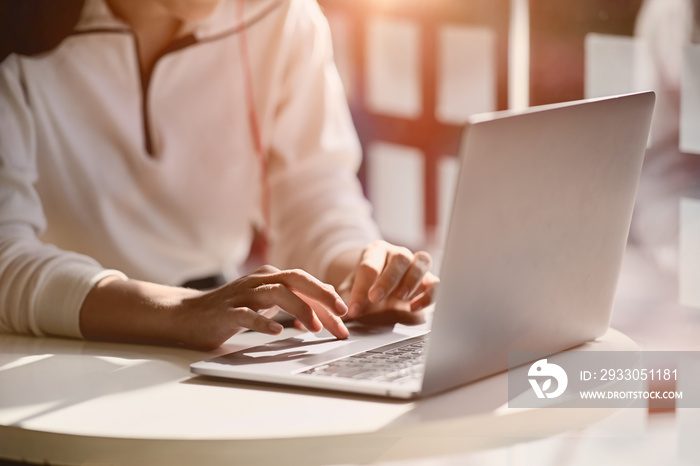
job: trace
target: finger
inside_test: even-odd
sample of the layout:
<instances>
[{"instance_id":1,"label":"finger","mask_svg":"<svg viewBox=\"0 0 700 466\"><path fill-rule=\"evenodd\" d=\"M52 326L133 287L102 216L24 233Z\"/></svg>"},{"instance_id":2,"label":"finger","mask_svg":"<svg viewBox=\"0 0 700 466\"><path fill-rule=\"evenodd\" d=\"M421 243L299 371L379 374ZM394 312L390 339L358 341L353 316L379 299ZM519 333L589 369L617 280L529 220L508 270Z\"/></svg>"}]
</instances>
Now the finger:
<instances>
[{"instance_id":1,"label":"finger","mask_svg":"<svg viewBox=\"0 0 700 466\"><path fill-rule=\"evenodd\" d=\"M259 267L247 276L252 277L261 277L280 272L280 269L268 264L266 264Z\"/></svg>"},{"instance_id":2,"label":"finger","mask_svg":"<svg viewBox=\"0 0 700 466\"><path fill-rule=\"evenodd\" d=\"M255 295L254 299L255 305L261 309L266 309L273 306L278 306L284 311L300 320L311 332L319 332L324 327L309 304L298 296L283 284L272 283L260 286L254 289Z\"/></svg>"},{"instance_id":3,"label":"finger","mask_svg":"<svg viewBox=\"0 0 700 466\"><path fill-rule=\"evenodd\" d=\"M302 270L295 269L291 270L287 270L272 274L270 278L277 281L296 293L304 296L324 307L328 311L336 315L345 315L348 310L347 306L332 286L324 283Z\"/></svg>"},{"instance_id":4,"label":"finger","mask_svg":"<svg viewBox=\"0 0 700 466\"><path fill-rule=\"evenodd\" d=\"M413 255L407 248L397 248L390 256L388 262L379 276L373 285L369 290L368 295L370 301L376 303L382 300L391 294L396 288L402 280L412 263Z\"/></svg>"},{"instance_id":5,"label":"finger","mask_svg":"<svg viewBox=\"0 0 700 466\"><path fill-rule=\"evenodd\" d=\"M356 317L360 314L366 303L370 287L372 286L384 267L387 253L385 248L377 245L371 245L363 251L361 259L356 269L352 287L348 301L348 317L352 318Z\"/></svg>"},{"instance_id":6,"label":"finger","mask_svg":"<svg viewBox=\"0 0 700 466\"><path fill-rule=\"evenodd\" d=\"M262 333L275 335L281 333L283 329L282 325L256 312L249 308L237 308L230 310L228 314L231 316L231 323L236 327L242 327Z\"/></svg>"},{"instance_id":7,"label":"finger","mask_svg":"<svg viewBox=\"0 0 700 466\"><path fill-rule=\"evenodd\" d=\"M410 305L411 311L418 311L430 305L434 302L434 297L439 281L437 277L429 273L424 277L423 282L419 288L419 294L412 298Z\"/></svg>"},{"instance_id":8,"label":"finger","mask_svg":"<svg viewBox=\"0 0 700 466\"><path fill-rule=\"evenodd\" d=\"M410 308L411 312L416 312L421 310L427 307L432 304L433 300L432 295L428 293L421 293L414 297L410 304Z\"/></svg>"},{"instance_id":9,"label":"finger","mask_svg":"<svg viewBox=\"0 0 700 466\"><path fill-rule=\"evenodd\" d=\"M281 310L278 306L274 306L274 307L267 309L257 311L259 312L257 313L269 319L272 319Z\"/></svg>"},{"instance_id":10,"label":"finger","mask_svg":"<svg viewBox=\"0 0 700 466\"><path fill-rule=\"evenodd\" d=\"M349 336L349 332L344 324L340 318L332 314L325 312L323 319L319 314L319 317L324 325L332 334L338 338L343 339L347 338ZM298 330L305 331L307 330L301 322L296 318L293 322L293 327Z\"/></svg>"},{"instance_id":11,"label":"finger","mask_svg":"<svg viewBox=\"0 0 700 466\"><path fill-rule=\"evenodd\" d=\"M318 303L312 302L310 304L317 316L321 321L323 325L331 334L340 339L345 339L349 336L349 332L340 318L334 314L327 311L318 305Z\"/></svg>"},{"instance_id":12,"label":"finger","mask_svg":"<svg viewBox=\"0 0 700 466\"><path fill-rule=\"evenodd\" d=\"M408 300L414 296L423 283L423 279L430 270L432 263L431 256L426 252L421 251L414 254L410 265L406 271L399 284L397 285L393 294L397 298L401 300Z\"/></svg>"},{"instance_id":13,"label":"finger","mask_svg":"<svg viewBox=\"0 0 700 466\"><path fill-rule=\"evenodd\" d=\"M303 325L298 319L294 319L293 323L293 327L298 330L305 331L306 331L306 329Z\"/></svg>"}]
</instances>

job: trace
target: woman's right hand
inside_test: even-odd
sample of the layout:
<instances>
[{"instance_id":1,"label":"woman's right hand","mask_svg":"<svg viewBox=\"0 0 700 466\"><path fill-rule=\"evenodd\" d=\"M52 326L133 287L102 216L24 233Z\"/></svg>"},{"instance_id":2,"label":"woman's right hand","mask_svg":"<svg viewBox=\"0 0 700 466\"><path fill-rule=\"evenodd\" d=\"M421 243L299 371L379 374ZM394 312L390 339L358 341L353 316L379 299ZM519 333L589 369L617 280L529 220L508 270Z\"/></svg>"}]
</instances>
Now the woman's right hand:
<instances>
[{"instance_id":1,"label":"woman's right hand","mask_svg":"<svg viewBox=\"0 0 700 466\"><path fill-rule=\"evenodd\" d=\"M214 290L185 296L175 306L173 318L177 329L182 332L180 338L186 346L202 349L212 349L219 346L232 336L246 329L268 334L280 334L282 326L269 318L281 309L298 319L309 331L318 332L325 327L335 336L344 340L350 334L340 318L347 313L348 308L332 286L322 282L302 270L280 270L270 266L263 266L251 273Z\"/></svg>"}]
</instances>

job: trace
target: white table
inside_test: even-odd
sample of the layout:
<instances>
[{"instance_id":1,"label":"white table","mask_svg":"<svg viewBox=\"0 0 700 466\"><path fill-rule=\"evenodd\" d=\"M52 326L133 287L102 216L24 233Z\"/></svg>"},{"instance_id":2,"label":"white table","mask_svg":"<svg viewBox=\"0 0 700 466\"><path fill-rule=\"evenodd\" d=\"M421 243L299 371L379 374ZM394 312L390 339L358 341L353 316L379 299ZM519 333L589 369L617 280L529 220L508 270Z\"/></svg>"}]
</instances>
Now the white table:
<instances>
[{"instance_id":1,"label":"white table","mask_svg":"<svg viewBox=\"0 0 700 466\"><path fill-rule=\"evenodd\" d=\"M455 454L510 444L525 439L537 439L585 426L611 414L611 410L564 408L517 410L507 408L507 375L503 373L432 398L415 401L394 401L368 397L239 384L190 375L189 363L265 341L269 337L249 332L237 337L215 352L205 353L183 349L0 335L0 458L52 464L316 464L357 463ZM636 350L636 344L620 332L612 330L592 344L583 345L586 350ZM285 337L296 332L288 328Z\"/></svg>"}]
</instances>

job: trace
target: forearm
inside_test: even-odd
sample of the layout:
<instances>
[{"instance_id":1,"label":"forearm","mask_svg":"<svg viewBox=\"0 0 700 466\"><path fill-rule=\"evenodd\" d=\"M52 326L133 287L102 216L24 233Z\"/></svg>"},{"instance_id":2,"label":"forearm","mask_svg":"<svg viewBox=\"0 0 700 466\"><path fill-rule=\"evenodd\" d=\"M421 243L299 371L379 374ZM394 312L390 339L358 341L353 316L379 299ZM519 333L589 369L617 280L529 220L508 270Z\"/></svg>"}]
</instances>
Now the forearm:
<instances>
[{"instance_id":1,"label":"forearm","mask_svg":"<svg viewBox=\"0 0 700 466\"><path fill-rule=\"evenodd\" d=\"M176 310L183 299L198 295L198 291L161 285L133 280L123 280L118 277L107 277L98 283L89 293L83 303L80 314L80 330L85 339L170 344L179 344L184 342L183 327L177 323L178 317Z\"/></svg>"}]
</instances>

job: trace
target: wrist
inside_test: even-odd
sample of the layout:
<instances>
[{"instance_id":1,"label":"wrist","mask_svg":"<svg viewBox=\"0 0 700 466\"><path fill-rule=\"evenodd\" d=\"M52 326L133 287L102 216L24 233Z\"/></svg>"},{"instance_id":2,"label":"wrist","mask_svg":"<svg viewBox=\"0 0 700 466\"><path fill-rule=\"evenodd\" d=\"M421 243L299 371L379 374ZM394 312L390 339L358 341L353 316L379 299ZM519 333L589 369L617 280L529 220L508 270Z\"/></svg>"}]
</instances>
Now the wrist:
<instances>
[{"instance_id":1,"label":"wrist","mask_svg":"<svg viewBox=\"0 0 700 466\"><path fill-rule=\"evenodd\" d=\"M88 294L81 309L80 318L80 329L85 339L176 344L182 342L181 325L177 321L185 298L195 296L198 291L166 286L134 280L124 280L119 277L109 276L98 282Z\"/></svg>"}]
</instances>

